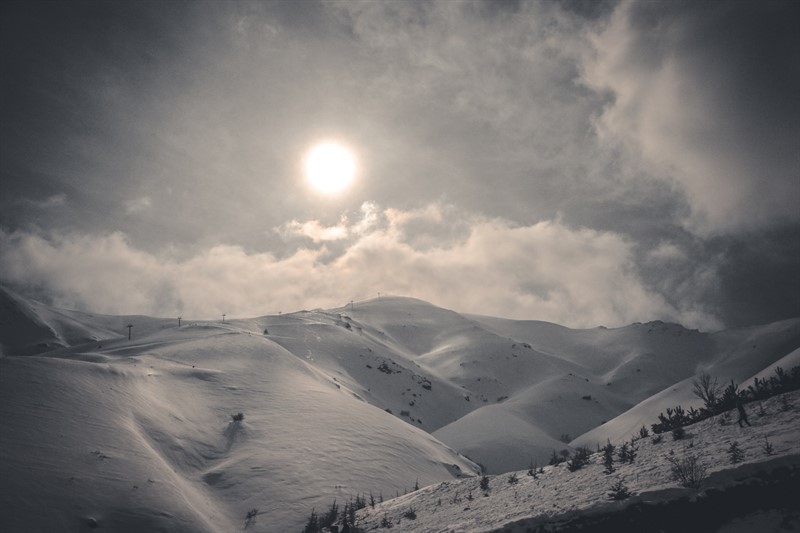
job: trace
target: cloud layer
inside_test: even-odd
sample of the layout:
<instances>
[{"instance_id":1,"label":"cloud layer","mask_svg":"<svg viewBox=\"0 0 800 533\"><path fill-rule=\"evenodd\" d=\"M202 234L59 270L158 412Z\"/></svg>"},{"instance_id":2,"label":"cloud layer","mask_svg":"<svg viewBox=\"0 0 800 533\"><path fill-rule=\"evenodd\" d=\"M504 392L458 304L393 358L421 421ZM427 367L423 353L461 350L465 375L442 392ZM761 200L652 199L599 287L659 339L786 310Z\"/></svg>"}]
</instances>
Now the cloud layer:
<instances>
[{"instance_id":1,"label":"cloud layer","mask_svg":"<svg viewBox=\"0 0 800 533\"><path fill-rule=\"evenodd\" d=\"M318 221L294 222L277 229L288 239L302 238L307 243L283 259L266 253L251 253L238 246L217 246L182 260L160 257L134 248L121 232L102 235L52 234L46 238L29 233L0 233L0 269L3 283L31 285L47 291L58 304L114 314L152 314L179 313L186 317L249 316L308 308L337 306L380 293L415 296L460 311L516 318L536 318L574 327L615 326L641 320L671 317L686 324L706 328L719 326L712 316L670 306L662 296L644 286L633 261L632 243L616 234L581 228L570 228L555 220L522 227L503 219L474 218L449 207L434 204L420 210L402 211L365 205L360 219L349 222L345 217L335 228L323 228ZM329 245L339 239L347 243L336 252Z\"/></svg>"},{"instance_id":2,"label":"cloud layer","mask_svg":"<svg viewBox=\"0 0 800 533\"><path fill-rule=\"evenodd\" d=\"M794 22L800 15L799 2L466 1L228 2L174 0L165 2L0 2L0 57L6 72L0 84L0 220L2 281L49 290L59 302L95 310L212 317L223 312L240 315L338 304L381 292L415 295L455 309L589 326L661 318L704 327L751 325L799 315L800 227L800 44ZM359 153L359 181L336 199L313 195L302 178L302 158L321 139L338 139Z\"/></svg>"}]
</instances>

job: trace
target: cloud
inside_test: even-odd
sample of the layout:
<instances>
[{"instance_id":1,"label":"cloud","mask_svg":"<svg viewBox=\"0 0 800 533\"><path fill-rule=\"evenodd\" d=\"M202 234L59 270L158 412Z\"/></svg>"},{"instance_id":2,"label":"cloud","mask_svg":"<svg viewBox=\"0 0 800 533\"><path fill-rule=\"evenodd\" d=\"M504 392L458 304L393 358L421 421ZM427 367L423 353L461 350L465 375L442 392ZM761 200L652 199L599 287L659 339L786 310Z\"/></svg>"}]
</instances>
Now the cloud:
<instances>
[{"instance_id":1,"label":"cloud","mask_svg":"<svg viewBox=\"0 0 800 533\"><path fill-rule=\"evenodd\" d=\"M345 241L350 242L354 239L387 224L388 220L393 217L395 212L390 209L384 214L376 203L367 201L361 205L356 221L351 223L348 214L341 215L339 222L334 225L326 226L318 220L311 220L303 222L292 220L274 228L274 232L287 242L300 238L305 238L316 244L338 241Z\"/></svg>"},{"instance_id":2,"label":"cloud","mask_svg":"<svg viewBox=\"0 0 800 533\"><path fill-rule=\"evenodd\" d=\"M472 211L528 222L551 217L568 204L574 213L577 196L601 197L610 198L622 190L605 171L614 158L598 146L591 132L591 117L601 109L602 97L579 82L578 60L587 49L586 20L562 9L558 3L540 2L511 3L450 1L446 2L329 2L330 9L350 30L362 53L373 60L363 66L359 112L392 127L374 132L363 146L373 154L371 167L382 180L370 196L386 204L408 208L440 197Z\"/></svg>"},{"instance_id":3,"label":"cloud","mask_svg":"<svg viewBox=\"0 0 800 533\"><path fill-rule=\"evenodd\" d=\"M67 203L67 194L62 193L49 196L41 200L33 200L27 199L23 200L23 204L27 204L39 209L48 209L63 206Z\"/></svg>"},{"instance_id":4,"label":"cloud","mask_svg":"<svg viewBox=\"0 0 800 533\"><path fill-rule=\"evenodd\" d=\"M139 214L143 212L148 211L152 208L152 201L148 196L144 196L125 201L124 204L125 212L130 215L135 214Z\"/></svg>"},{"instance_id":5,"label":"cloud","mask_svg":"<svg viewBox=\"0 0 800 533\"><path fill-rule=\"evenodd\" d=\"M289 239L296 237L305 237L310 239L315 243L341 240L348 237L348 228L343 224L331 226L325 226L316 220L301 222L293 220L276 228L276 232L284 238Z\"/></svg>"},{"instance_id":6,"label":"cloud","mask_svg":"<svg viewBox=\"0 0 800 533\"><path fill-rule=\"evenodd\" d=\"M380 293L415 296L458 311L517 318L546 320L573 327L612 326L653 319L677 320L698 328L718 326L712 315L693 312L691 304L673 305L643 283L634 264L633 244L620 235L583 228L571 228L556 220L521 226L504 219L472 216L445 205L433 205L417 210L378 209L371 203L362 210L363 219L345 223L349 242L332 259L323 240L317 249L301 248L282 259L268 253L252 253L238 246L216 246L186 258L163 257L134 248L121 232L98 235L53 233L46 236L25 232L0 232L0 280L15 286L35 287L61 305L114 314L140 313L164 316L179 313L192 318L214 318L224 312L231 316L251 316L303 308L332 307ZM288 225L303 233L326 229L315 220ZM445 234L447 238L426 238L431 234ZM380 222L364 225L365 218Z\"/></svg>"},{"instance_id":7,"label":"cloud","mask_svg":"<svg viewBox=\"0 0 800 533\"><path fill-rule=\"evenodd\" d=\"M684 224L696 233L705 235L734 232L800 220L798 170L800 166L800 69L800 45L793 22L800 14L797 2L642 2L624 1L617 8L604 27L593 35L593 52L584 59L584 80L589 86L608 95L609 101L597 122L597 129L605 143L621 147L637 158L647 172L673 180L686 195L691 210Z\"/></svg>"}]
</instances>

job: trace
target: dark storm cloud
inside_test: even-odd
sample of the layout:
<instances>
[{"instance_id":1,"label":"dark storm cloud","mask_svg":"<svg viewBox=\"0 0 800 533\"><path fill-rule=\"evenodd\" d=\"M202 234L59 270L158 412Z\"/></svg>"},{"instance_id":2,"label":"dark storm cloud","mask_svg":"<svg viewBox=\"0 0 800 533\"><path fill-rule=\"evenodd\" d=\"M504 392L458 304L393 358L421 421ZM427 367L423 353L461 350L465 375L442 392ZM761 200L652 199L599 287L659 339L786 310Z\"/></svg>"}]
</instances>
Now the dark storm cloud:
<instances>
[{"instance_id":1,"label":"dark storm cloud","mask_svg":"<svg viewBox=\"0 0 800 533\"><path fill-rule=\"evenodd\" d=\"M608 91L610 99L598 123L602 140L610 145L618 142L627 149L628 163L645 173L671 180L688 201L685 217L676 209L674 221L697 236L684 235L674 227L666 239L678 245L689 260L658 266L652 261L641 261L643 276L673 303L678 299L714 302L718 315L727 325L740 326L800 314L796 275L800 268L800 116L800 46L795 27L800 17L800 5L795 2L623 2L593 39L594 52L586 62L586 80L596 88ZM665 224L667 217L652 219L657 224Z\"/></svg>"},{"instance_id":2,"label":"dark storm cloud","mask_svg":"<svg viewBox=\"0 0 800 533\"><path fill-rule=\"evenodd\" d=\"M170 3L157 15L140 3L82 2L5 2L3 6L1 39L4 74L0 100L3 188L5 202L17 195L39 198L66 193L85 213L84 217L56 218L44 221L90 229L106 222L112 213L102 213L114 202L125 198L131 187L129 179L146 166L147 157L142 152L151 134L143 123L147 118L163 111L153 80L170 69L172 82L180 87L181 71L166 68L163 56L185 52L170 37L169 29L179 3ZM24 223L24 218L2 220L9 225Z\"/></svg>"},{"instance_id":3,"label":"dark storm cloud","mask_svg":"<svg viewBox=\"0 0 800 533\"><path fill-rule=\"evenodd\" d=\"M586 80L596 88L608 90L612 100L601 117L601 131L607 139L623 142L654 174L674 179L687 196L692 212L686 223L693 231L715 234L799 221L800 121L800 45L794 26L800 17L800 4L791 2L625 2L615 11L607 25L594 39L595 52L586 63Z\"/></svg>"},{"instance_id":4,"label":"dark storm cloud","mask_svg":"<svg viewBox=\"0 0 800 533\"><path fill-rule=\"evenodd\" d=\"M738 239L731 243L724 243L725 261L720 270L720 282L719 301L720 317L728 324L739 326L771 322L800 314L800 233L800 226L792 225L772 229L748 240Z\"/></svg>"}]
</instances>

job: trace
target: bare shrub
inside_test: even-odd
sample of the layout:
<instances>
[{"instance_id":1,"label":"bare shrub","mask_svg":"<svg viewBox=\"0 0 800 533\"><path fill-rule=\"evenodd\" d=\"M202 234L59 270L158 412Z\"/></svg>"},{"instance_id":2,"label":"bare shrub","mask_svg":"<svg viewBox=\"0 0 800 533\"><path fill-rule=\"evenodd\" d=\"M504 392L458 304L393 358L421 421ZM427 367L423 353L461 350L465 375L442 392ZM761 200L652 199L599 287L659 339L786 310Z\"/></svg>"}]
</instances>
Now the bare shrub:
<instances>
[{"instance_id":1,"label":"bare shrub","mask_svg":"<svg viewBox=\"0 0 800 533\"><path fill-rule=\"evenodd\" d=\"M709 374L702 372L699 377L693 381L693 391L696 396L703 400L706 409L710 412L714 413L720 398L721 388L718 383L716 378L712 378Z\"/></svg>"},{"instance_id":2,"label":"bare shrub","mask_svg":"<svg viewBox=\"0 0 800 533\"><path fill-rule=\"evenodd\" d=\"M671 465L671 469L672 479L676 481L682 486L688 488L698 488L706 476L707 469L698 460L697 456L693 455L685 455L680 459L673 456L668 456L667 460Z\"/></svg>"}]
</instances>

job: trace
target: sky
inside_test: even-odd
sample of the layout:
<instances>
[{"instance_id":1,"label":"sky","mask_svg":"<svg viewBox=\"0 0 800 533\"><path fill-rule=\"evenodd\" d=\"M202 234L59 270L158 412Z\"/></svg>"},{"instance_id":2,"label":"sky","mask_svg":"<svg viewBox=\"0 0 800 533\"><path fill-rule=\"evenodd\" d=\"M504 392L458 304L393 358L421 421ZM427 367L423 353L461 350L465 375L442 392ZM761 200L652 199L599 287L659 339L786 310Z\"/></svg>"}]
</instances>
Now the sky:
<instances>
[{"instance_id":1,"label":"sky","mask_svg":"<svg viewBox=\"0 0 800 533\"><path fill-rule=\"evenodd\" d=\"M341 305L382 294L410 296L462 312L555 322L570 327L616 326L661 319L708 331L766 323L800 315L800 41L800 2L738 1L326 1L9 1L0 6L0 284L56 305L109 314L181 315L199 319L259 315ZM339 143L354 155L356 171L352 185L335 195L310 188L303 171L306 154L323 140Z\"/></svg>"}]
</instances>

